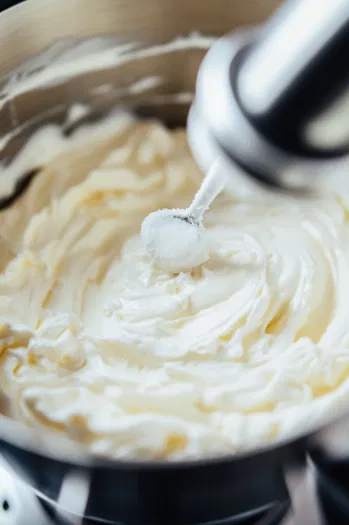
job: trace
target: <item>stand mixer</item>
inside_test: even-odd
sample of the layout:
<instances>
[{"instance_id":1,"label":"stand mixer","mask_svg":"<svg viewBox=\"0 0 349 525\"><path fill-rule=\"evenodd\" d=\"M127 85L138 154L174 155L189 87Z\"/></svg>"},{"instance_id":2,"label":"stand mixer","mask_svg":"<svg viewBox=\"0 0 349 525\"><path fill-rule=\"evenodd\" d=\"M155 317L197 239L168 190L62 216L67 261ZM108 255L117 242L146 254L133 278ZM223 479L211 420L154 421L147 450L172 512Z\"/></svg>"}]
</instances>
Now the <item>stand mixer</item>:
<instances>
[{"instance_id":1,"label":"stand mixer","mask_svg":"<svg viewBox=\"0 0 349 525\"><path fill-rule=\"evenodd\" d=\"M229 171L233 171L236 164L251 177L273 188L291 190L310 190L316 185L316 181L322 174L331 172L348 153L349 143L349 93L348 89L349 69L345 64L349 42L349 3L345 0L336 0L329 2L322 0L288 0L260 30L238 31L219 40L211 47L202 64L198 75L195 100L190 111L188 123L188 136L195 158L206 173L216 157L223 157Z\"/></svg>"},{"instance_id":2,"label":"stand mixer","mask_svg":"<svg viewBox=\"0 0 349 525\"><path fill-rule=\"evenodd\" d=\"M54 500L58 499L54 491L66 486L70 479L70 470L86 475L86 486L92 485L86 514L124 523L193 523L217 521L231 514L231 507L238 513L284 497L286 491L279 481L282 477L281 470L295 450L304 449L303 443L287 443L283 447L273 447L265 452L229 458L210 463L180 465L175 468L167 464L157 466L147 463L128 466L117 462L97 464L89 457L84 464L66 454L51 456L40 448L13 445L22 439L22 432L15 432L17 442L7 430L12 422L2 422L1 451L9 462L22 467L18 470L28 474L28 483L40 493L46 493L54 487L49 495ZM196 100L192 107L188 124L189 139L194 155L204 170L209 173L212 164L219 158L227 174L237 166L242 167L251 180L263 180L272 188L304 191L309 187L314 188L312 176L332 170L345 160L346 148L346 123L344 117L341 141L337 138L344 111L335 109L336 102L341 99L326 86L324 94L331 93L331 103L314 107L314 115L323 115L319 122L315 119L327 140L332 136L332 148L315 141L311 154L281 141L282 135L290 130L286 117L281 118L277 137L264 131L270 121L256 123L259 112L248 114L247 93L245 102L242 73L255 56L258 63L257 50L267 41L280 18L280 28L285 27L281 19L303 12L305 3L315 13L311 15L316 33L315 44L320 37L333 44L339 25L343 34L347 19L343 14L348 8L345 1L327 5L321 0L292 2L282 9L273 23L269 22L262 31L244 31L218 41L210 50L200 70ZM283 62L266 61L266 66L274 68L276 63L280 63L278 82L293 70L288 60L292 51L288 49L281 57ZM202 106L200 97L207 80L214 83L211 104ZM305 114L305 106L298 106L292 98L287 118L293 118L298 111L300 120ZM288 32L292 48L295 44L295 35L306 19L299 15L295 30ZM329 11L336 12L338 25L329 36ZM259 90L269 95L272 90L252 81L248 86L259 88L251 98L259 96ZM241 74L241 81L232 84L230 73L234 65ZM236 101L230 106L224 106L224 100L219 91L221 85L226 88L227 102ZM219 55L226 58L226 69L213 58L219 50ZM223 131L230 130L229 125L234 126L234 142L227 134L225 143ZM267 80L266 70L260 70L258 82ZM316 18L322 8L325 30ZM217 130L210 122L223 117ZM70 496L65 506L75 513ZM310 107L315 101L315 92L310 90ZM308 512L304 518L296 523L310 523ZM335 84L335 74L330 77L322 74L326 79ZM235 111L237 106L243 117L236 110L236 118L226 110ZM304 175L304 183L300 183L296 173ZM252 77L259 69L251 66ZM221 77L212 67L222 70ZM345 44L339 57L344 58ZM307 21L305 39L310 28ZM91 22L99 19L89 15ZM74 492L74 500L81 502ZM275 491L274 483L281 491ZM96 22L95 32L100 29ZM246 61L241 60L246 52ZM205 71L211 74L203 77ZM221 103L223 110L218 112ZM331 121L336 129L330 127ZM320 133L311 136L320 137Z\"/></svg>"},{"instance_id":3,"label":"stand mixer","mask_svg":"<svg viewBox=\"0 0 349 525\"><path fill-rule=\"evenodd\" d=\"M324 176L340 168L349 146L349 112L347 83L349 72L345 66L345 55L349 40L349 3L345 0L336 0L332 3L315 0L289 0L269 21L262 30L238 31L219 40L211 47L202 64L198 75L195 100L189 113L188 124L188 139L196 161L207 175L191 206L186 210L161 210L150 215L143 223L142 236L148 252L159 265L166 269L178 271L198 265L207 259L202 220L203 214L225 185L239 183L234 177L237 167L243 170L249 177L275 190L286 190L300 195L317 190L317 182ZM171 239L174 249L170 250L166 239Z\"/></svg>"}]
</instances>

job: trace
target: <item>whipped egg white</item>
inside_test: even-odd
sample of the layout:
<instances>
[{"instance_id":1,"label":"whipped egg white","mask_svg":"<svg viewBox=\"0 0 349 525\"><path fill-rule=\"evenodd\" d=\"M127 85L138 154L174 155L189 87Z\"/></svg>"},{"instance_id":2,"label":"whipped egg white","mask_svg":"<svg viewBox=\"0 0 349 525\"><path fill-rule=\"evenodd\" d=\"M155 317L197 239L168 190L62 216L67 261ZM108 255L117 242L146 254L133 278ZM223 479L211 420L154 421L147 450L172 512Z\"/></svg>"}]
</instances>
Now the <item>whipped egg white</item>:
<instances>
[{"instance_id":1,"label":"whipped egg white","mask_svg":"<svg viewBox=\"0 0 349 525\"><path fill-rule=\"evenodd\" d=\"M91 126L65 142L54 127L37 133L21 154L20 165L40 151L45 161L27 191L9 208L0 213L0 391L9 401L5 414L39 430L49 429L67 435L94 453L114 457L173 459L224 454L275 442L309 428L349 404L349 194L335 193L313 203L268 194L241 183L228 195L221 195L204 217L209 254L206 262L190 271L174 273L159 268L149 256L138 233L144 216L160 208L187 208L203 177L190 155L184 130L170 131L155 121L139 122L126 116ZM11 176L11 166L2 168L1 177Z\"/></svg>"}]
</instances>

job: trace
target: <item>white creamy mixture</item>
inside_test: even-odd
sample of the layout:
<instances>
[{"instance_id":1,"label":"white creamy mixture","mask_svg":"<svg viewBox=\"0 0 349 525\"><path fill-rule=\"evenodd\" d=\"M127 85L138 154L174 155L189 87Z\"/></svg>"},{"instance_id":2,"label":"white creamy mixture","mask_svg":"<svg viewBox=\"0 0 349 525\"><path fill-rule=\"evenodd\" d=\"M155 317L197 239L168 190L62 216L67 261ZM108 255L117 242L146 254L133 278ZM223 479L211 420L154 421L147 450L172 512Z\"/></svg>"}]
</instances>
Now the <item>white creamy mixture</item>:
<instances>
[{"instance_id":1,"label":"white creamy mixture","mask_svg":"<svg viewBox=\"0 0 349 525\"><path fill-rule=\"evenodd\" d=\"M209 261L192 271L176 274L159 269L147 254L138 233L145 215L159 208L187 208L202 178L191 157L183 130L171 132L154 122L141 123L120 115L79 133L66 141L55 127L39 131L16 162L19 167L37 155L45 160L40 173L17 203L0 215L0 394L8 399L7 414L38 429L50 428L70 436L95 453L117 457L149 457L174 459L231 452L273 442L304 430L349 403L349 193L312 204L265 194L239 183L234 196L220 196L205 217L210 253Z\"/></svg>"}]
</instances>

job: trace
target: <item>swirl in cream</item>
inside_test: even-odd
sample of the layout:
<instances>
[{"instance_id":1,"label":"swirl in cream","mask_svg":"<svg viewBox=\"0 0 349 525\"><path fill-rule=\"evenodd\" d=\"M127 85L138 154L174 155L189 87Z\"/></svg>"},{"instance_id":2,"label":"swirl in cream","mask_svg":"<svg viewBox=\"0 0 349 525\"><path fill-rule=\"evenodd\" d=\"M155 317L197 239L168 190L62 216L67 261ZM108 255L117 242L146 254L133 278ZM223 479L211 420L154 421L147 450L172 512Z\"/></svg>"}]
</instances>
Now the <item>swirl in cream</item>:
<instances>
[{"instance_id":1,"label":"swirl in cream","mask_svg":"<svg viewBox=\"0 0 349 525\"><path fill-rule=\"evenodd\" d=\"M38 429L47 428L66 434L95 453L115 457L149 457L175 459L227 453L280 440L308 427L349 403L349 304L346 296L349 285L349 195L332 195L324 200L310 203L272 196L240 184L232 194L220 196L205 217L210 253L209 261L189 272L175 274L159 269L147 255L138 232L144 216L159 208L187 207L202 178L190 155L184 131L169 132L156 122L141 123L125 117L121 125L103 123L90 130L46 163L27 191L15 205L0 214L0 390L10 401L8 415ZM51 147L59 137L53 128L36 137L22 154L28 157L51 136Z\"/></svg>"}]
</instances>

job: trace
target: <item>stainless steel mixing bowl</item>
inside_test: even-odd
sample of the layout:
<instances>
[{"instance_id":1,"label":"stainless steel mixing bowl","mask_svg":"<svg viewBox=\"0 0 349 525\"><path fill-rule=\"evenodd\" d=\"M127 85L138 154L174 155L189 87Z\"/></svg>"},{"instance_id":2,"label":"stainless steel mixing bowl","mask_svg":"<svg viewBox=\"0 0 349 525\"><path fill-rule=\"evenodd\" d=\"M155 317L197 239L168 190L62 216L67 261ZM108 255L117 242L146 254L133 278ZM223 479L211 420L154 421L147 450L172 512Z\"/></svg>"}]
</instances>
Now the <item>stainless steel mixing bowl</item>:
<instances>
[{"instance_id":1,"label":"stainless steel mixing bowl","mask_svg":"<svg viewBox=\"0 0 349 525\"><path fill-rule=\"evenodd\" d=\"M161 44L196 31L208 36L217 36L230 31L236 26L259 23L271 13L279 2L273 0L88 0L29 0L0 15L0 162L10 163L33 131L44 122L60 122L67 135L73 130L67 119L72 103L88 104L94 110L74 123L73 127L88 119L98 118L114 104L131 105L140 116L152 115L163 119L169 126L184 125L194 86L197 70L207 47L192 40L188 47L156 48ZM0 415L0 452L15 471L43 496L50 500L57 500L73 514L84 513L95 518L130 524L196 524L256 513L288 498L284 468L304 461L309 436L300 435L279 445L229 457L177 463L127 462L98 459L87 454L64 439L50 438ZM76 75L70 68L71 63L102 49L109 49L110 61L101 61L98 69L87 66ZM27 172L20 174L16 190L23 191L39 166L34 163ZM120 42L138 42L140 50L152 48L151 54L140 52L133 54L125 47L120 51ZM2 195L0 204L9 204L12 196ZM63 498L69 491L74 493L74 498Z\"/></svg>"}]
</instances>

